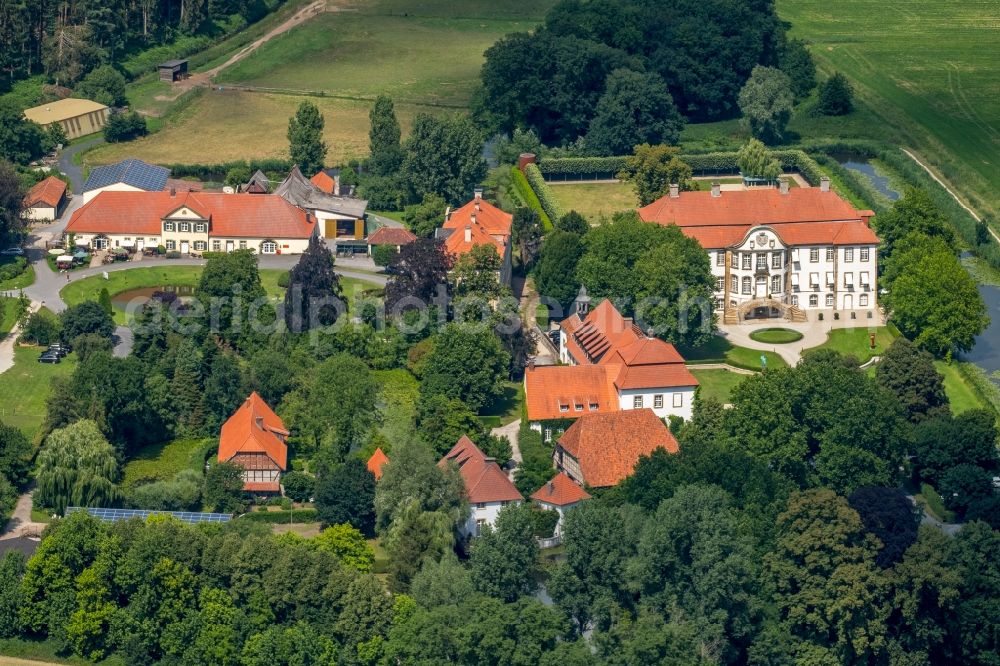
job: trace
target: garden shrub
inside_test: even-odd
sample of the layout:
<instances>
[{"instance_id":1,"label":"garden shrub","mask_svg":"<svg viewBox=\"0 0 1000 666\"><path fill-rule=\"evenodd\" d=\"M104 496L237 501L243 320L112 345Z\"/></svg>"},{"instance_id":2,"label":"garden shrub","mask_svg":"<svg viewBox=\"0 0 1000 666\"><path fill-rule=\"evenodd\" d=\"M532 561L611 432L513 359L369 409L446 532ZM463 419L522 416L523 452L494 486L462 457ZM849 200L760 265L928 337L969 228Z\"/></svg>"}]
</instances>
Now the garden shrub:
<instances>
[{"instance_id":1,"label":"garden shrub","mask_svg":"<svg viewBox=\"0 0 1000 666\"><path fill-rule=\"evenodd\" d=\"M398 253L395 246L389 245L377 245L372 248L372 258L375 264L375 265L383 267L389 265Z\"/></svg>"},{"instance_id":2,"label":"garden shrub","mask_svg":"<svg viewBox=\"0 0 1000 666\"><path fill-rule=\"evenodd\" d=\"M27 269L28 263L26 258L22 256L18 256L11 262L0 266L0 281L3 281L13 279L19 276Z\"/></svg>"},{"instance_id":3,"label":"garden shrub","mask_svg":"<svg viewBox=\"0 0 1000 666\"><path fill-rule=\"evenodd\" d=\"M61 327L59 317L47 309L40 309L29 316L22 330L20 338L22 342L31 343L44 346L58 341L61 333Z\"/></svg>"},{"instance_id":4,"label":"garden shrub","mask_svg":"<svg viewBox=\"0 0 1000 666\"><path fill-rule=\"evenodd\" d=\"M558 511L535 508L533 507L530 513L533 527L533 535L537 538L551 538L558 523L560 517Z\"/></svg>"},{"instance_id":5,"label":"garden shrub","mask_svg":"<svg viewBox=\"0 0 1000 666\"><path fill-rule=\"evenodd\" d=\"M544 211L548 217L548 223L544 225L547 232L552 229L552 220L561 218L563 213L541 172L536 164L528 164L524 170L524 174L527 180L538 199Z\"/></svg>"},{"instance_id":6,"label":"garden shrub","mask_svg":"<svg viewBox=\"0 0 1000 666\"><path fill-rule=\"evenodd\" d=\"M512 167L511 170L512 183L516 191L525 204L538 214L546 231L551 230L553 226L552 222L542 206L537 195L528 182L526 177L522 171L516 167Z\"/></svg>"},{"instance_id":7,"label":"garden shrub","mask_svg":"<svg viewBox=\"0 0 1000 666\"><path fill-rule=\"evenodd\" d=\"M291 279L289 271L284 271L278 276L277 281L277 286L287 289L290 283L290 279Z\"/></svg>"},{"instance_id":8,"label":"garden shrub","mask_svg":"<svg viewBox=\"0 0 1000 666\"><path fill-rule=\"evenodd\" d=\"M293 471L284 475L282 482L286 495L292 500L299 502L306 502L312 497L315 486L315 478L303 472Z\"/></svg>"}]
</instances>

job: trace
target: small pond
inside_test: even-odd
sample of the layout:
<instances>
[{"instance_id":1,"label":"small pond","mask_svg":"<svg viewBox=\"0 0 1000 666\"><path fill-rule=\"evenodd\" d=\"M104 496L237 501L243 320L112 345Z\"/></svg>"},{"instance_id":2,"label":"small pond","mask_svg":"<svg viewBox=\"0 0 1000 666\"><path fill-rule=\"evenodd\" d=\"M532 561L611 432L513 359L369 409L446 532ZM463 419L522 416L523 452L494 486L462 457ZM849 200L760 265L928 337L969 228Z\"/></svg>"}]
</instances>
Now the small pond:
<instances>
[{"instance_id":1,"label":"small pond","mask_svg":"<svg viewBox=\"0 0 1000 666\"><path fill-rule=\"evenodd\" d=\"M168 304L177 300L183 302L194 297L195 287L191 286L163 285L164 286L137 288L125 291L115 295L111 298L113 307L122 310L127 310L130 306L134 311L140 306L154 299Z\"/></svg>"},{"instance_id":2,"label":"small pond","mask_svg":"<svg viewBox=\"0 0 1000 666\"><path fill-rule=\"evenodd\" d=\"M978 290L986 306L991 322L985 331L976 338L975 345L971 351L962 355L962 359L973 363L981 368L989 375L1000 370L1000 287L987 284L977 284Z\"/></svg>"},{"instance_id":3,"label":"small pond","mask_svg":"<svg viewBox=\"0 0 1000 666\"><path fill-rule=\"evenodd\" d=\"M848 154L838 154L833 156L838 162L842 166L847 169L861 174L871 183L875 190L882 194L892 201L898 200L901 195L890 187L889 177L878 174L872 164L865 159L856 155Z\"/></svg>"}]
</instances>

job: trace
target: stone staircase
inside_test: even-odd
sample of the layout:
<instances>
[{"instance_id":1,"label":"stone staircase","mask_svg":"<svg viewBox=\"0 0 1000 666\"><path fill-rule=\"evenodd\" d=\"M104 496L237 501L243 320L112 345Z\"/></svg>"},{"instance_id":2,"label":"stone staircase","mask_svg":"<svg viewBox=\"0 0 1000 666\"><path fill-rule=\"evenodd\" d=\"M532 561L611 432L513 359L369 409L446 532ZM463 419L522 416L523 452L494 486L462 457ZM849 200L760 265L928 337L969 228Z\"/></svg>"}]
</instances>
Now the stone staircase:
<instances>
[{"instance_id":1,"label":"stone staircase","mask_svg":"<svg viewBox=\"0 0 1000 666\"><path fill-rule=\"evenodd\" d=\"M789 306L786 313L791 322L799 323L803 323L807 322L807 314L797 306Z\"/></svg>"},{"instance_id":2,"label":"stone staircase","mask_svg":"<svg viewBox=\"0 0 1000 666\"><path fill-rule=\"evenodd\" d=\"M748 312L757 307L777 307L782 309L785 315L791 322L798 323L803 323L807 321L807 316L805 312L797 306L787 306L771 299L757 299L744 304L739 308L726 308L723 314L723 323L726 325L733 325L741 323L740 311Z\"/></svg>"}]
</instances>

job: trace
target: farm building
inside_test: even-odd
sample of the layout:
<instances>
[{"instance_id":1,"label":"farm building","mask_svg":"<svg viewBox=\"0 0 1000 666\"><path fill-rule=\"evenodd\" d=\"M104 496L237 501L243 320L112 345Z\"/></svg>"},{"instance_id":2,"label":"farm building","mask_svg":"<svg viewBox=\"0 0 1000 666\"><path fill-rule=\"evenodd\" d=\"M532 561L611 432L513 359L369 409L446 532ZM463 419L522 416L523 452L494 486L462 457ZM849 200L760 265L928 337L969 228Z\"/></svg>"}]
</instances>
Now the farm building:
<instances>
[{"instance_id":1,"label":"farm building","mask_svg":"<svg viewBox=\"0 0 1000 666\"><path fill-rule=\"evenodd\" d=\"M97 167L92 169L83 187L83 199L86 204L101 192L110 191L153 192L162 191L166 188L170 172L166 168L149 164L137 159L127 159L115 164Z\"/></svg>"},{"instance_id":2,"label":"farm building","mask_svg":"<svg viewBox=\"0 0 1000 666\"><path fill-rule=\"evenodd\" d=\"M334 195L324 191L304 177L299 168L295 166L284 181L274 189L273 193L314 216L318 223L320 236L329 239L335 239L339 250L367 252L367 246L364 240L367 236L366 221L367 200Z\"/></svg>"},{"instance_id":3,"label":"farm building","mask_svg":"<svg viewBox=\"0 0 1000 666\"><path fill-rule=\"evenodd\" d=\"M54 220L58 218L62 210L66 197L66 182L54 177L49 176L32 187L28 192L23 201L24 207L24 216L31 220Z\"/></svg>"},{"instance_id":4,"label":"farm building","mask_svg":"<svg viewBox=\"0 0 1000 666\"><path fill-rule=\"evenodd\" d=\"M281 420L257 393L253 392L221 428L218 462L231 462L243 468L244 490L256 493L280 493L280 476L287 468L287 445L285 441L289 433Z\"/></svg>"},{"instance_id":5,"label":"farm building","mask_svg":"<svg viewBox=\"0 0 1000 666\"><path fill-rule=\"evenodd\" d=\"M172 83L187 76L188 72L188 60L184 59L172 59L159 64L158 69L159 80Z\"/></svg>"},{"instance_id":6,"label":"farm building","mask_svg":"<svg viewBox=\"0 0 1000 666\"><path fill-rule=\"evenodd\" d=\"M369 255L372 247L383 245L393 246L398 253L403 245L408 245L416 240L417 236L405 228L395 227L382 227L377 230L368 237Z\"/></svg>"},{"instance_id":7,"label":"farm building","mask_svg":"<svg viewBox=\"0 0 1000 666\"><path fill-rule=\"evenodd\" d=\"M109 115L109 108L105 105L90 100L69 98L26 109L23 113L27 119L45 127L57 123L62 126L68 139L73 139L101 131L104 126Z\"/></svg>"}]
</instances>

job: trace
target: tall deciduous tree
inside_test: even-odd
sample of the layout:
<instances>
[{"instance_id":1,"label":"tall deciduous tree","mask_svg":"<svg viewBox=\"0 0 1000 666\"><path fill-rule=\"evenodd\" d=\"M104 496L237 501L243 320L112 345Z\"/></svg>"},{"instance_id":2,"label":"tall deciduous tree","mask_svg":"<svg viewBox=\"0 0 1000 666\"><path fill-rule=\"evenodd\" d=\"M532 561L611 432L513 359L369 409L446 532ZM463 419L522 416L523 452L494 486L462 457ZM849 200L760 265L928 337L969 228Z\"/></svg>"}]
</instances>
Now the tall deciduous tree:
<instances>
[{"instance_id":1,"label":"tall deciduous tree","mask_svg":"<svg viewBox=\"0 0 1000 666\"><path fill-rule=\"evenodd\" d=\"M259 304L266 301L266 293L262 285L254 252L248 249L215 255L208 259L200 277L196 293L213 326L217 323L219 329L215 332L225 340L244 348L256 337L250 315Z\"/></svg>"},{"instance_id":2,"label":"tall deciduous tree","mask_svg":"<svg viewBox=\"0 0 1000 666\"><path fill-rule=\"evenodd\" d=\"M453 292L456 298L473 297L490 301L499 297L501 293L500 274L503 262L494 244L481 244L475 246L468 252L460 256L456 259L449 279L454 286Z\"/></svg>"},{"instance_id":3,"label":"tall deciduous tree","mask_svg":"<svg viewBox=\"0 0 1000 666\"><path fill-rule=\"evenodd\" d=\"M110 314L96 301L85 301L76 305L71 306L60 314L60 318L62 325L62 339L69 342L82 335L91 334L97 334L109 339L115 330L115 324Z\"/></svg>"},{"instance_id":4,"label":"tall deciduous tree","mask_svg":"<svg viewBox=\"0 0 1000 666\"><path fill-rule=\"evenodd\" d=\"M401 314L404 309L431 305L435 297L446 289L448 272L450 268L450 262L441 240L428 238L417 240L404 246L389 265L386 271L391 274L385 290L386 310L395 315Z\"/></svg>"},{"instance_id":5,"label":"tall deciduous tree","mask_svg":"<svg viewBox=\"0 0 1000 666\"><path fill-rule=\"evenodd\" d=\"M223 353L213 361L204 382L204 394L203 403L206 411L208 432L214 434L218 432L224 422L231 416L247 397L248 393L247 383L236 358L232 354Z\"/></svg>"},{"instance_id":6,"label":"tall deciduous tree","mask_svg":"<svg viewBox=\"0 0 1000 666\"><path fill-rule=\"evenodd\" d=\"M419 204L407 207L403 217L413 233L423 238L429 238L434 235L435 230L443 223L447 205L444 199L440 195L433 193L426 193Z\"/></svg>"},{"instance_id":7,"label":"tall deciduous tree","mask_svg":"<svg viewBox=\"0 0 1000 666\"><path fill-rule=\"evenodd\" d=\"M93 421L82 420L64 428L56 430L48 436L38 457L37 482L34 500L43 506L52 507L56 513L62 514L68 506L110 506L121 496L117 484L119 472L114 450Z\"/></svg>"},{"instance_id":8,"label":"tall deciduous tree","mask_svg":"<svg viewBox=\"0 0 1000 666\"><path fill-rule=\"evenodd\" d=\"M579 289L579 284L576 278L576 267L584 251L580 236L570 232L557 230L547 235L542 248L541 257L535 270L534 277L536 290L542 298L554 301L563 307L567 307L577 294Z\"/></svg>"},{"instance_id":9,"label":"tall deciduous tree","mask_svg":"<svg viewBox=\"0 0 1000 666\"><path fill-rule=\"evenodd\" d=\"M899 489L868 486L858 489L848 497L848 503L860 516L866 530L878 538L882 545L875 562L882 568L886 568L901 560L905 552L917 539L918 518L917 511L904 492Z\"/></svg>"},{"instance_id":10,"label":"tall deciduous tree","mask_svg":"<svg viewBox=\"0 0 1000 666\"><path fill-rule=\"evenodd\" d=\"M460 399L473 410L477 410L503 394L503 383L508 373L509 356L493 332L477 326L453 323L447 326L435 336L434 347L427 360L419 392L422 398L440 395Z\"/></svg>"},{"instance_id":11,"label":"tall deciduous tree","mask_svg":"<svg viewBox=\"0 0 1000 666\"><path fill-rule=\"evenodd\" d=\"M507 505L497 515L495 527L487 525L472 545L470 559L474 584L479 591L507 602L511 602L533 591L535 587L535 577L538 555L538 547L533 535L533 525L529 505Z\"/></svg>"},{"instance_id":12,"label":"tall deciduous tree","mask_svg":"<svg viewBox=\"0 0 1000 666\"><path fill-rule=\"evenodd\" d=\"M815 64L807 48L805 40L799 39L790 39L783 36L778 53L778 67L789 76L796 99L801 99L807 96L816 85L816 69Z\"/></svg>"},{"instance_id":13,"label":"tall deciduous tree","mask_svg":"<svg viewBox=\"0 0 1000 666\"><path fill-rule=\"evenodd\" d=\"M619 155L628 153L637 144L677 144L684 120L678 111L663 79L656 72L642 73L627 69L617 69L608 74L604 91L597 104L584 141L588 152L597 155Z\"/></svg>"},{"instance_id":14,"label":"tall deciduous tree","mask_svg":"<svg viewBox=\"0 0 1000 666\"><path fill-rule=\"evenodd\" d=\"M779 69L757 65L753 70L750 77L739 93L738 101L743 117L743 122L754 136L764 142L770 144L779 143L783 138L786 126L792 115L794 98L789 77Z\"/></svg>"},{"instance_id":15,"label":"tall deciduous tree","mask_svg":"<svg viewBox=\"0 0 1000 666\"><path fill-rule=\"evenodd\" d=\"M0 422L0 473L15 486L23 485L27 480L27 473L31 466L31 461L34 453L33 448L28 440L18 428Z\"/></svg>"},{"instance_id":16,"label":"tall deciduous tree","mask_svg":"<svg viewBox=\"0 0 1000 666\"><path fill-rule=\"evenodd\" d=\"M402 166L403 156L400 140L401 135L400 126L396 116L392 99L381 94L376 99L369 115L370 124L369 137L370 153L369 164L372 171L378 176L388 176L395 173Z\"/></svg>"},{"instance_id":17,"label":"tall deciduous tree","mask_svg":"<svg viewBox=\"0 0 1000 666\"><path fill-rule=\"evenodd\" d=\"M244 506L243 479L243 468L235 464L228 462L213 461L206 475L204 495L206 505L220 512L240 512Z\"/></svg>"},{"instance_id":18,"label":"tall deciduous tree","mask_svg":"<svg viewBox=\"0 0 1000 666\"><path fill-rule=\"evenodd\" d=\"M486 174L487 167L482 155L483 138L478 128L468 118L457 116L438 118L425 114L418 114L414 119L411 133L404 146L406 152L402 169L405 178L417 201L430 193L437 194L453 205L458 205L471 197L474 187Z\"/></svg>"},{"instance_id":19,"label":"tall deciduous tree","mask_svg":"<svg viewBox=\"0 0 1000 666\"><path fill-rule=\"evenodd\" d=\"M679 159L680 149L674 146L662 145L652 145L645 143L634 147L634 153L626 159L624 168L619 177L632 183L641 205L647 205L659 198L668 194L670 185L677 184L680 190L691 190L695 188L691 167Z\"/></svg>"},{"instance_id":20,"label":"tall deciduous tree","mask_svg":"<svg viewBox=\"0 0 1000 666\"><path fill-rule=\"evenodd\" d=\"M298 333L322 326L328 326L336 322L341 309L346 309L345 304L336 302L342 295L339 279L334 270L334 258L326 243L317 236L312 236L306 250L289 273L289 283L285 293L285 305L284 314L286 324L291 331Z\"/></svg>"},{"instance_id":21,"label":"tall deciduous tree","mask_svg":"<svg viewBox=\"0 0 1000 666\"><path fill-rule=\"evenodd\" d=\"M308 101L303 101L299 106L295 114L289 121L287 135L289 142L289 152L292 163L298 165L301 171L309 177L322 169L327 151L327 146L323 139L324 119L316 105Z\"/></svg>"},{"instance_id":22,"label":"tall deciduous tree","mask_svg":"<svg viewBox=\"0 0 1000 666\"><path fill-rule=\"evenodd\" d=\"M895 340L886 351L876 369L876 380L879 385L893 393L906 413L909 420L914 423L950 412L947 396L944 389L943 377L933 365L933 358L925 351L919 349L908 340L902 337Z\"/></svg>"},{"instance_id":23,"label":"tall deciduous tree","mask_svg":"<svg viewBox=\"0 0 1000 666\"><path fill-rule=\"evenodd\" d=\"M318 518L323 525L349 524L369 537L374 535L375 519L375 511L374 502L376 489L375 478L362 461L355 459L349 459L329 473L322 476L317 480L315 490L315 501Z\"/></svg>"},{"instance_id":24,"label":"tall deciduous tree","mask_svg":"<svg viewBox=\"0 0 1000 666\"><path fill-rule=\"evenodd\" d=\"M402 442L394 446L390 460L383 468L383 475L377 484L375 501L377 530L382 535L408 502L416 501L420 512L444 512L450 516L454 525L462 514L464 487L460 476L451 469L437 466L436 459L425 443L416 440Z\"/></svg>"},{"instance_id":25,"label":"tall deciduous tree","mask_svg":"<svg viewBox=\"0 0 1000 666\"><path fill-rule=\"evenodd\" d=\"M742 175L747 178L761 178L769 180L777 179L782 171L780 163L760 140L751 138L740 150L737 156L737 164Z\"/></svg>"}]
</instances>

